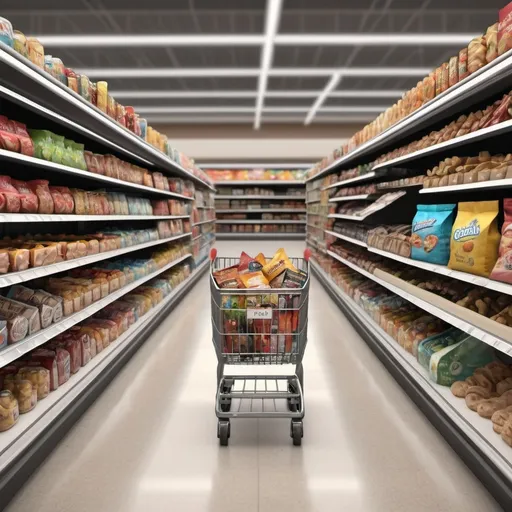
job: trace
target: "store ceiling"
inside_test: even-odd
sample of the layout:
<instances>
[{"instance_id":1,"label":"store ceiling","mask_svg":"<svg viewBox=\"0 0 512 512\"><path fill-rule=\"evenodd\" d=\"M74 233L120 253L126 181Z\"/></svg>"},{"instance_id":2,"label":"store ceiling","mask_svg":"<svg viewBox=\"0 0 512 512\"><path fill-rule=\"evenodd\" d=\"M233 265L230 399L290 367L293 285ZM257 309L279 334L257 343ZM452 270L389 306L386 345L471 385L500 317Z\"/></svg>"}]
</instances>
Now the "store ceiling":
<instances>
[{"instance_id":1,"label":"store ceiling","mask_svg":"<svg viewBox=\"0 0 512 512\"><path fill-rule=\"evenodd\" d=\"M497 19L505 0L243 0L137 0L86 0L64 3L60 0L3 0L1 14L25 34L40 37L48 53L61 58L67 66L86 71L95 80L105 79L114 95L125 104L132 104L151 122L244 122L257 126L266 122L323 123L371 120L384 108L394 103L403 91L413 86L430 70L457 53L469 38L482 32ZM361 36L382 36L378 41L361 40ZM427 35L427 40L418 45L418 36ZM169 36L156 42L154 35Z\"/></svg>"}]
</instances>

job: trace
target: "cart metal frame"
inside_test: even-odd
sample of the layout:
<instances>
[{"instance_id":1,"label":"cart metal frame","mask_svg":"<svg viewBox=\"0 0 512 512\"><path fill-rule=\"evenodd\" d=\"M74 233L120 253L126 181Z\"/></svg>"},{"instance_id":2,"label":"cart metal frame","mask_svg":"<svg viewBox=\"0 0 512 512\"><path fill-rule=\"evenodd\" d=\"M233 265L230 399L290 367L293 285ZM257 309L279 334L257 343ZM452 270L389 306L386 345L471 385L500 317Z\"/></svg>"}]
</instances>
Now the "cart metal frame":
<instances>
[{"instance_id":1,"label":"cart metal frame","mask_svg":"<svg viewBox=\"0 0 512 512\"><path fill-rule=\"evenodd\" d=\"M294 445L301 446L303 436L304 400L304 374L302 362L307 341L308 309L310 274L309 263L310 251L306 250L303 258L289 258L296 268L307 273L307 277L302 288L258 289L219 288L213 276L215 271L239 264L239 258L217 258L217 251L212 249L210 255L210 277L213 342L217 357L217 389L215 410L218 420L217 435L222 446L228 446L231 428L230 418L291 418L290 433ZM277 371L271 375L224 375L225 365L242 365L246 366L267 365L281 366L286 364L296 365L294 375L281 374Z\"/></svg>"}]
</instances>

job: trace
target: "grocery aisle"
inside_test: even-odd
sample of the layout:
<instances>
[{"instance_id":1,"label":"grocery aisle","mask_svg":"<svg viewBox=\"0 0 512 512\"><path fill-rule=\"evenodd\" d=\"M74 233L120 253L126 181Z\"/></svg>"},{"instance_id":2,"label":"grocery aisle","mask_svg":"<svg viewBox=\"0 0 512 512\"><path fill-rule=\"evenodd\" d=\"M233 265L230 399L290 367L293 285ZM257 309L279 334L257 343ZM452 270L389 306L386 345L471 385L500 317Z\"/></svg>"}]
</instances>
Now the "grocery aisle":
<instances>
[{"instance_id":1,"label":"grocery aisle","mask_svg":"<svg viewBox=\"0 0 512 512\"><path fill-rule=\"evenodd\" d=\"M233 421L230 445L227 449L218 447L214 406L216 360L210 337L208 279L206 275L156 331L9 506L8 512L108 511L137 512L240 510L269 512L293 509L299 511L466 511L500 510L490 496L422 415L347 322L316 280L311 285L309 339L305 361L305 389L306 403L305 436L302 448L292 447L287 420ZM243 249L250 253L272 252L280 245L266 242L218 242L219 254L236 255ZM302 252L303 243L285 243L290 255Z\"/></svg>"}]
</instances>

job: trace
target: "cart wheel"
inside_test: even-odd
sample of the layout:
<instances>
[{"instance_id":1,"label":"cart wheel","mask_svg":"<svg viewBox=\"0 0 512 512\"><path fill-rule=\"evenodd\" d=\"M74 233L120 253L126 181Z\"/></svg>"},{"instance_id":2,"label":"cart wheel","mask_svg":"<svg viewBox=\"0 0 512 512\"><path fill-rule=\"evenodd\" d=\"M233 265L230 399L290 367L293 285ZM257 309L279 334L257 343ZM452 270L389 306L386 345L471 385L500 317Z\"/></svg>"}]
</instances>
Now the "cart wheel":
<instances>
[{"instance_id":1,"label":"cart wheel","mask_svg":"<svg viewBox=\"0 0 512 512\"><path fill-rule=\"evenodd\" d=\"M288 409L292 412L297 412L300 399L296 398L288 398L287 401L288 405ZM298 391L295 386L291 383L289 381L288 386L288 392L294 394L298 393Z\"/></svg>"},{"instance_id":2,"label":"cart wheel","mask_svg":"<svg viewBox=\"0 0 512 512\"><path fill-rule=\"evenodd\" d=\"M303 435L303 422L301 421L296 421L292 420L291 423L291 429L290 434L293 440L293 445L296 446L301 446L302 439Z\"/></svg>"},{"instance_id":3,"label":"cart wheel","mask_svg":"<svg viewBox=\"0 0 512 512\"><path fill-rule=\"evenodd\" d=\"M230 424L229 420L219 420L218 423L218 428L217 435L220 441L220 445L223 446L228 446L228 441L230 437Z\"/></svg>"}]
</instances>

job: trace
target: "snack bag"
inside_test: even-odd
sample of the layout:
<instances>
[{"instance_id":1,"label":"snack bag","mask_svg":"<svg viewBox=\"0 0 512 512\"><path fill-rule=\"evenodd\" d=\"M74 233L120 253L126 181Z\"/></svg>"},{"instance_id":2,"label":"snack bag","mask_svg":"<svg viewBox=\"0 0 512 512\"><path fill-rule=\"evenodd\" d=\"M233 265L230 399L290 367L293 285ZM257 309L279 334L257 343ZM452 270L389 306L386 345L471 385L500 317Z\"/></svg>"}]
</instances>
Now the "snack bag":
<instances>
[{"instance_id":1,"label":"snack bag","mask_svg":"<svg viewBox=\"0 0 512 512\"><path fill-rule=\"evenodd\" d=\"M255 272L246 272L238 275L243 284L245 288L264 288L262 289L270 288L269 282L267 280L264 274L260 270Z\"/></svg>"},{"instance_id":2,"label":"snack bag","mask_svg":"<svg viewBox=\"0 0 512 512\"><path fill-rule=\"evenodd\" d=\"M213 275L217 284L221 288L239 288L243 287L238 273L238 266L234 266L230 267L214 272Z\"/></svg>"},{"instance_id":3,"label":"snack bag","mask_svg":"<svg viewBox=\"0 0 512 512\"><path fill-rule=\"evenodd\" d=\"M287 269L297 272L297 269L293 265L286 254L285 250L281 247L276 253L270 262L266 264L263 268L263 272L268 280L268 281L272 281L276 277Z\"/></svg>"},{"instance_id":4,"label":"snack bag","mask_svg":"<svg viewBox=\"0 0 512 512\"><path fill-rule=\"evenodd\" d=\"M498 259L490 276L494 280L512 283L512 199L504 199L503 203L504 215L504 222L502 227L500 244L499 246Z\"/></svg>"},{"instance_id":5,"label":"snack bag","mask_svg":"<svg viewBox=\"0 0 512 512\"><path fill-rule=\"evenodd\" d=\"M450 245L450 259L448 264L449 268L481 276L488 277L497 260L500 235L497 226L497 217L499 209L499 202L495 201L469 202L459 203L457 217L453 226Z\"/></svg>"},{"instance_id":6,"label":"snack bag","mask_svg":"<svg viewBox=\"0 0 512 512\"><path fill-rule=\"evenodd\" d=\"M240 262L238 266L238 271L240 274L248 272L256 272L262 270L263 266L260 262L255 259L251 258L246 252L242 252L240 258Z\"/></svg>"},{"instance_id":7,"label":"snack bag","mask_svg":"<svg viewBox=\"0 0 512 512\"><path fill-rule=\"evenodd\" d=\"M418 205L416 214L412 223L411 246L412 247L411 254L412 259L443 265L446 265L450 256L450 237L455 215L455 204L440 205Z\"/></svg>"},{"instance_id":8,"label":"snack bag","mask_svg":"<svg viewBox=\"0 0 512 512\"><path fill-rule=\"evenodd\" d=\"M266 265L266 259L262 252L260 253L254 258L262 267Z\"/></svg>"}]
</instances>

